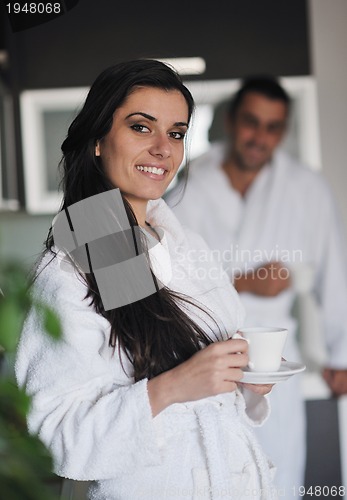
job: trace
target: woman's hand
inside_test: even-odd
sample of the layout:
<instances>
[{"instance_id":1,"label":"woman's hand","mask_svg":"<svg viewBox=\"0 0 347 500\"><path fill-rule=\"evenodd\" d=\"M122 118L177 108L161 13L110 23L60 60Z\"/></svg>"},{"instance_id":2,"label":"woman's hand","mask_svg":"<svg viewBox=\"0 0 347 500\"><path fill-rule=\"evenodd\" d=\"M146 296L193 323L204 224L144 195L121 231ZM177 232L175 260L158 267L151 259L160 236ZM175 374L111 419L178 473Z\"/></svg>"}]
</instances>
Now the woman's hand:
<instances>
[{"instance_id":1,"label":"woman's hand","mask_svg":"<svg viewBox=\"0 0 347 500\"><path fill-rule=\"evenodd\" d=\"M241 368L246 367L248 362L248 343L242 339L230 339L226 341L216 342L196 353L188 360L174 368L148 381L148 390L152 411L154 416L171 404L179 402L192 401L219 394L234 391L243 375Z\"/></svg>"},{"instance_id":2,"label":"woman's hand","mask_svg":"<svg viewBox=\"0 0 347 500\"><path fill-rule=\"evenodd\" d=\"M242 383L243 382L239 383L244 387L250 390L255 393L263 396L264 395L268 394L272 389L274 385L275 384L254 384Z\"/></svg>"}]
</instances>

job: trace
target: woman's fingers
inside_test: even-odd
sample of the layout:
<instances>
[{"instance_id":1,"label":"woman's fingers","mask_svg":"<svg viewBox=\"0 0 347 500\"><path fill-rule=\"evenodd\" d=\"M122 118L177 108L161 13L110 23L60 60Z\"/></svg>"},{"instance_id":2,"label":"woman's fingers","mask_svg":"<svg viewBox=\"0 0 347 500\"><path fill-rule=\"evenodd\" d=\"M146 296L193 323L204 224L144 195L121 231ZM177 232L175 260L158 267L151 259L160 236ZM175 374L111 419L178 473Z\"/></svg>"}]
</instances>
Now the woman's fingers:
<instances>
[{"instance_id":1,"label":"woman's fingers","mask_svg":"<svg viewBox=\"0 0 347 500\"><path fill-rule=\"evenodd\" d=\"M152 407L155 412L164 407L175 402L183 402L196 400L236 390L238 384L243 377L243 373L241 368L246 366L248 362L248 345L246 341L237 339L233 339L212 344L196 353L189 359L171 370L156 377L149 382L151 394L152 394L151 401ZM161 393L160 397L156 396ZM161 395L164 394L165 398Z\"/></svg>"},{"instance_id":2,"label":"woman's fingers","mask_svg":"<svg viewBox=\"0 0 347 500\"><path fill-rule=\"evenodd\" d=\"M202 353L205 355L209 355L220 356L236 354L240 353L240 354L248 352L248 342L242 339L227 339L229 340L214 343L210 345L198 353Z\"/></svg>"},{"instance_id":3,"label":"woman's fingers","mask_svg":"<svg viewBox=\"0 0 347 500\"><path fill-rule=\"evenodd\" d=\"M243 368L247 366L249 359L247 354L243 354L239 353L240 354L235 354L229 355L229 359L227 359L228 365L230 368L233 367Z\"/></svg>"},{"instance_id":4,"label":"woman's fingers","mask_svg":"<svg viewBox=\"0 0 347 500\"><path fill-rule=\"evenodd\" d=\"M272 389L274 384L241 384L243 385L250 390L255 393L261 395L265 395L269 393Z\"/></svg>"},{"instance_id":5,"label":"woman's fingers","mask_svg":"<svg viewBox=\"0 0 347 500\"><path fill-rule=\"evenodd\" d=\"M242 370L239 368L231 368L229 367L224 373L222 376L224 377L223 380L226 381L230 382L231 381L236 382L240 382L242 379L244 374Z\"/></svg>"},{"instance_id":6,"label":"woman's fingers","mask_svg":"<svg viewBox=\"0 0 347 500\"><path fill-rule=\"evenodd\" d=\"M212 344L196 354L189 360L183 364L188 373L186 374L193 380L204 381L205 387L208 392L213 395L230 390L230 382L239 382L243 375L241 368L247 366L248 360L248 343L242 340L229 340L222 342ZM232 390L236 388L235 384Z\"/></svg>"},{"instance_id":7,"label":"woman's fingers","mask_svg":"<svg viewBox=\"0 0 347 500\"><path fill-rule=\"evenodd\" d=\"M222 371L231 368L239 368L246 367L248 363L248 344L243 340L230 340L213 344L195 354L196 360L200 362L202 368L206 362L206 369L214 371Z\"/></svg>"},{"instance_id":8,"label":"woman's fingers","mask_svg":"<svg viewBox=\"0 0 347 500\"><path fill-rule=\"evenodd\" d=\"M226 348L230 350L230 353L236 353L240 352L243 353L248 352L248 342L244 339L228 339L228 340L224 342L220 342L219 344L225 344Z\"/></svg>"}]
</instances>

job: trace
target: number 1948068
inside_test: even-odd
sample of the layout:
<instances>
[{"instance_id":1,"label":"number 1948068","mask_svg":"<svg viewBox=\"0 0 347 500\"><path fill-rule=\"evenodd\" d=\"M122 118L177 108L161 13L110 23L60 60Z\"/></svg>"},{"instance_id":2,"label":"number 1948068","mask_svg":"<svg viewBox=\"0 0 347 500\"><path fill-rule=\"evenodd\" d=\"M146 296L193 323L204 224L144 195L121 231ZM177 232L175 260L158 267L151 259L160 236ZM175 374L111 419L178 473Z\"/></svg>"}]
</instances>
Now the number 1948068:
<instances>
[{"instance_id":1,"label":"number 1948068","mask_svg":"<svg viewBox=\"0 0 347 500\"><path fill-rule=\"evenodd\" d=\"M302 496L323 497L329 498L338 497L344 497L347 489L343 486L300 486L298 487L292 486L293 496L297 495Z\"/></svg>"},{"instance_id":2,"label":"number 1948068","mask_svg":"<svg viewBox=\"0 0 347 500\"><path fill-rule=\"evenodd\" d=\"M7 7L8 14L17 14L21 13L28 14L49 14L53 13L56 14L61 13L61 4L57 2L55 3L45 3L41 2L37 3L32 2L28 3L21 4L17 2L13 2L15 3L10 3L6 4L6 9Z\"/></svg>"}]
</instances>

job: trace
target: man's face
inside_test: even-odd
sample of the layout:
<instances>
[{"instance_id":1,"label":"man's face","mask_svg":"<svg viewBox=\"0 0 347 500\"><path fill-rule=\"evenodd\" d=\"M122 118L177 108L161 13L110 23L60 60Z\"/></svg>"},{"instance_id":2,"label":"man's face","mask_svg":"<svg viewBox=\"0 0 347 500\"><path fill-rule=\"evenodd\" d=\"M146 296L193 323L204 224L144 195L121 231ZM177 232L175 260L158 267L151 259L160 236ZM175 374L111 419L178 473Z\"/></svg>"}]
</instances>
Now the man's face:
<instances>
[{"instance_id":1,"label":"man's face","mask_svg":"<svg viewBox=\"0 0 347 500\"><path fill-rule=\"evenodd\" d=\"M287 105L283 101L270 99L262 95L255 92L250 92L244 96L236 113L235 119L227 124L227 130L232 142L232 157L240 170L247 171L258 171L270 160L275 149L282 139L286 128L288 109Z\"/></svg>"}]
</instances>

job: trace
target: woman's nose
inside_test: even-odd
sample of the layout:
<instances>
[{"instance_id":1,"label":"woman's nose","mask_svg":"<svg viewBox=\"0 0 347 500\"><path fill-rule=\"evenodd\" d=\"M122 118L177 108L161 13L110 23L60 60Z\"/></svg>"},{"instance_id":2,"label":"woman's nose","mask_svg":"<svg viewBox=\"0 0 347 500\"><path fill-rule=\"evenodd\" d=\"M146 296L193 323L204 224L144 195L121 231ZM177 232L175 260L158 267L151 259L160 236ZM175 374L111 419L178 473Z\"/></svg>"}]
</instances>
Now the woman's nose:
<instances>
[{"instance_id":1,"label":"woman's nose","mask_svg":"<svg viewBox=\"0 0 347 500\"><path fill-rule=\"evenodd\" d=\"M159 156L163 158L168 158L171 154L171 147L169 137L165 134L157 134L153 139L153 141L150 148L150 153L154 156Z\"/></svg>"}]
</instances>

